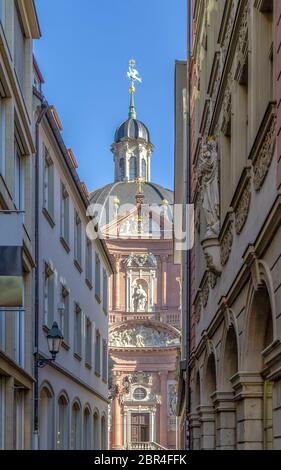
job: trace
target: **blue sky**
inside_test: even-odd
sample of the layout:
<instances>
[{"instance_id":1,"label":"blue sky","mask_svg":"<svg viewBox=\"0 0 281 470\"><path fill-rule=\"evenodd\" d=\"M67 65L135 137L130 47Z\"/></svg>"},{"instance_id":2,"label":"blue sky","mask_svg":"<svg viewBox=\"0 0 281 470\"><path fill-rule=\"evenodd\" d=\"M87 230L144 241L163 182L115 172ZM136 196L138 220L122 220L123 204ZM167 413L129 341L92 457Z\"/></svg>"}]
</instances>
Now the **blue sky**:
<instances>
[{"instance_id":1,"label":"blue sky","mask_svg":"<svg viewBox=\"0 0 281 470\"><path fill-rule=\"evenodd\" d=\"M168 187L173 188L174 116L174 64L176 59L183 60L186 56L186 0L36 0L37 9L42 32L41 40L35 42L34 52L45 80L44 92L49 103L55 105L63 125L63 136L67 146L72 148L79 164L79 173L81 180L86 182L90 191L113 181L113 161L110 149L116 128L127 117L129 102L129 83L126 78L129 59L133 57L137 62L137 67L143 79L143 85L137 86L136 105L138 118L148 126L155 149L152 160L152 180Z\"/></svg>"}]
</instances>

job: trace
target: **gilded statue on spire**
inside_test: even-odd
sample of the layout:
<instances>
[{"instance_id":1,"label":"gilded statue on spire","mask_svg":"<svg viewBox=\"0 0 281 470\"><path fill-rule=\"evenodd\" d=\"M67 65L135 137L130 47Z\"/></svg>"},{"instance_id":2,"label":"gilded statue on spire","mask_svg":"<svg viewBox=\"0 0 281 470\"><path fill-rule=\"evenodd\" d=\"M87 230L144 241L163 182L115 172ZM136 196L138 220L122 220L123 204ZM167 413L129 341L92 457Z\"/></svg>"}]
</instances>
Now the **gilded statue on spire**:
<instances>
[{"instance_id":1,"label":"gilded statue on spire","mask_svg":"<svg viewBox=\"0 0 281 470\"><path fill-rule=\"evenodd\" d=\"M129 69L127 73L127 77L130 81L130 87L129 91L131 96L129 111L129 118L136 119L136 114L134 98L135 90L135 83L136 81L140 83L142 83L142 79L139 74L135 67L136 65L136 61L132 58L129 62Z\"/></svg>"}]
</instances>

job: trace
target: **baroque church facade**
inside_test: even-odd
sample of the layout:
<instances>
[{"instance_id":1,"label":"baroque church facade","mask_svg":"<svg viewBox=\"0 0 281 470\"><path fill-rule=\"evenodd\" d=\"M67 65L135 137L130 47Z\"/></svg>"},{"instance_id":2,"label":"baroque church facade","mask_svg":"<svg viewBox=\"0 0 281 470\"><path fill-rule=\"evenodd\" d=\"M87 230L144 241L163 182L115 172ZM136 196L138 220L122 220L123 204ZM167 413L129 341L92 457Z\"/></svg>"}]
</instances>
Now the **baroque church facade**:
<instances>
[{"instance_id":1,"label":"baroque church facade","mask_svg":"<svg viewBox=\"0 0 281 470\"><path fill-rule=\"evenodd\" d=\"M109 418L109 445L111 449L147 449L168 448L172 449L176 447L176 400L177 390L176 373L177 361L180 345L180 297L179 270L173 261L172 217L173 193L157 184L151 182L151 158L153 147L147 127L137 119L134 101L135 90L132 82L130 91L131 99L128 119L118 127L112 147L115 167L115 181L92 193L91 197L92 209L99 218L99 224L116 267L116 273L112 276L109 286L109 353L110 393Z\"/></svg>"}]
</instances>

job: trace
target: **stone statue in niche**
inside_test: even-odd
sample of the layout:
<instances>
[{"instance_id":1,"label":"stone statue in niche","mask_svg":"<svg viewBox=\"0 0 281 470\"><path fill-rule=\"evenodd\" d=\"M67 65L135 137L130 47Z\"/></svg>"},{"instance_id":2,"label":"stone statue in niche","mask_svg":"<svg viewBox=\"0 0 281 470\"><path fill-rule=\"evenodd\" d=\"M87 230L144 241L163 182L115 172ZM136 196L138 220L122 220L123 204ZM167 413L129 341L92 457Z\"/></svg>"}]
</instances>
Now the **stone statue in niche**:
<instances>
[{"instance_id":1,"label":"stone statue in niche","mask_svg":"<svg viewBox=\"0 0 281 470\"><path fill-rule=\"evenodd\" d=\"M171 384L169 385L168 394L168 415L171 416L176 416L177 408L177 385L175 384Z\"/></svg>"},{"instance_id":2,"label":"stone statue in niche","mask_svg":"<svg viewBox=\"0 0 281 470\"><path fill-rule=\"evenodd\" d=\"M210 139L202 145L202 150L199 161L198 172L198 177L202 198L202 206L206 217L207 227L206 238L215 238L218 236L220 227L219 214L219 188L218 165L218 159L217 144L215 140Z\"/></svg>"},{"instance_id":3,"label":"stone statue in niche","mask_svg":"<svg viewBox=\"0 0 281 470\"><path fill-rule=\"evenodd\" d=\"M132 297L133 301L134 309L135 312L142 312L146 311L147 301L147 294L141 284L135 285Z\"/></svg>"}]
</instances>

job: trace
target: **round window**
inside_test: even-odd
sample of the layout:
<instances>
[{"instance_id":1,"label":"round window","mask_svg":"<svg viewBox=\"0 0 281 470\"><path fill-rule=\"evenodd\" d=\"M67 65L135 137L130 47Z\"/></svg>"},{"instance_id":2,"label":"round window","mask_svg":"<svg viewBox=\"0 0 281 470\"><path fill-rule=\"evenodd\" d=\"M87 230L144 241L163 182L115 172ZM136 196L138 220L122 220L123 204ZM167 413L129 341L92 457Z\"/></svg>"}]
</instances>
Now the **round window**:
<instances>
[{"instance_id":1,"label":"round window","mask_svg":"<svg viewBox=\"0 0 281 470\"><path fill-rule=\"evenodd\" d=\"M137 388L136 388L133 393L133 396L135 400L143 400L145 399L147 395L147 391L143 388L139 388L141 387Z\"/></svg>"}]
</instances>

